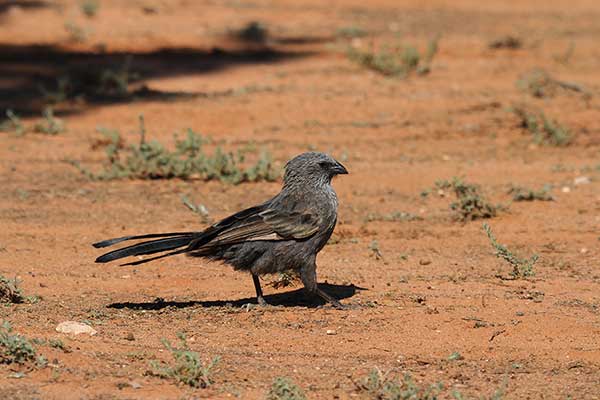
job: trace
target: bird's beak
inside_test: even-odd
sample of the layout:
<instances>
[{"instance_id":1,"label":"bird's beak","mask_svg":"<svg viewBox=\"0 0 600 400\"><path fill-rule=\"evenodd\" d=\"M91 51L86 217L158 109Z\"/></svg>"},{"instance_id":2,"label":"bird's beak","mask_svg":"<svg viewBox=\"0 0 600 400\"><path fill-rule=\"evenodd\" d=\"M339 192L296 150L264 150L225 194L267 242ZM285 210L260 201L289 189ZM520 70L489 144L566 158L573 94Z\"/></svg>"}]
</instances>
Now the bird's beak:
<instances>
[{"instance_id":1,"label":"bird's beak","mask_svg":"<svg viewBox=\"0 0 600 400\"><path fill-rule=\"evenodd\" d=\"M335 174L348 174L348 172L346 168L340 163L337 160L336 163L332 169Z\"/></svg>"}]
</instances>

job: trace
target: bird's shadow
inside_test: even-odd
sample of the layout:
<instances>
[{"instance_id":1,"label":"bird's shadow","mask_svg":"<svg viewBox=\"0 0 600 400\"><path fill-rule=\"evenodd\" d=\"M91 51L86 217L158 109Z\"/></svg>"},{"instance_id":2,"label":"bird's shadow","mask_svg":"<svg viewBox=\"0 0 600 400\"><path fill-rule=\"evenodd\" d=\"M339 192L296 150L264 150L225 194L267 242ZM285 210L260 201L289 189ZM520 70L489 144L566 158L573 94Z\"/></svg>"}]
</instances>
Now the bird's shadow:
<instances>
[{"instance_id":1,"label":"bird's shadow","mask_svg":"<svg viewBox=\"0 0 600 400\"><path fill-rule=\"evenodd\" d=\"M209 308L214 307L233 307L238 308L248 304L256 304L257 300L255 296L246 298L234 300L192 301L167 301L159 297L153 301L145 302L118 302L107 305L108 308L121 309L144 310L160 310L168 307L179 308L184 308L197 306ZM264 298L268 304L275 306L292 307L305 307L314 308L325 305L326 302L316 296L308 296L304 290L301 288L291 291L267 295ZM317 286L322 290L339 300L347 299L355 295L358 290L367 290L354 285L338 285L326 283L322 283Z\"/></svg>"}]
</instances>

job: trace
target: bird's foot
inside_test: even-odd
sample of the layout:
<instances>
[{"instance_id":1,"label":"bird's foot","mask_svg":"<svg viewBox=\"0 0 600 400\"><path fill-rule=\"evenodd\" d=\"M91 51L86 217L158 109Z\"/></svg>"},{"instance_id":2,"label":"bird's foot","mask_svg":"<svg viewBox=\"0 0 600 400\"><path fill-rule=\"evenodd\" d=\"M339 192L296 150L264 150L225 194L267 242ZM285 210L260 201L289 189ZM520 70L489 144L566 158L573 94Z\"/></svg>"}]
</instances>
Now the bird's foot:
<instances>
[{"instance_id":1,"label":"bird's foot","mask_svg":"<svg viewBox=\"0 0 600 400\"><path fill-rule=\"evenodd\" d=\"M338 301L336 300L331 300L328 302L331 306L332 307L336 309L343 310L349 308Z\"/></svg>"},{"instance_id":2,"label":"bird's foot","mask_svg":"<svg viewBox=\"0 0 600 400\"><path fill-rule=\"evenodd\" d=\"M267 306L269 305L263 297L264 296L258 296L257 298L257 302L258 306L263 306L261 307Z\"/></svg>"},{"instance_id":3,"label":"bird's foot","mask_svg":"<svg viewBox=\"0 0 600 400\"><path fill-rule=\"evenodd\" d=\"M265 307L270 306L270 304L266 302L262 296L258 296L260 297L257 297L257 303L247 303L242 305L241 308L247 310L245 311L249 311L254 308L259 307Z\"/></svg>"}]
</instances>

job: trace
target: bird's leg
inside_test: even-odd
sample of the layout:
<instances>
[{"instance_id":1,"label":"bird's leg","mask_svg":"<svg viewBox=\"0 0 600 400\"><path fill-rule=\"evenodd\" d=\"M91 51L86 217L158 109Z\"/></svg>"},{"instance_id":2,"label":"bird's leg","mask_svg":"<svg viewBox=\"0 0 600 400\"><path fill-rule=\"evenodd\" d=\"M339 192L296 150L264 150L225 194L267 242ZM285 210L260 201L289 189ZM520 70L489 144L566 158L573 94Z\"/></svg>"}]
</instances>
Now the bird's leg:
<instances>
[{"instance_id":1,"label":"bird's leg","mask_svg":"<svg viewBox=\"0 0 600 400\"><path fill-rule=\"evenodd\" d=\"M258 275L252 274L254 286L255 288L257 299L257 303L262 306L268 305L268 303L264 300L263 295L263 294L260 282Z\"/></svg>"},{"instance_id":2,"label":"bird's leg","mask_svg":"<svg viewBox=\"0 0 600 400\"><path fill-rule=\"evenodd\" d=\"M319 296L324 300L329 303L334 307L339 309L343 309L344 307L339 301L323 291L318 288L316 276L316 264L313 262L311 266L305 267L300 270L300 276L305 288L310 294Z\"/></svg>"}]
</instances>

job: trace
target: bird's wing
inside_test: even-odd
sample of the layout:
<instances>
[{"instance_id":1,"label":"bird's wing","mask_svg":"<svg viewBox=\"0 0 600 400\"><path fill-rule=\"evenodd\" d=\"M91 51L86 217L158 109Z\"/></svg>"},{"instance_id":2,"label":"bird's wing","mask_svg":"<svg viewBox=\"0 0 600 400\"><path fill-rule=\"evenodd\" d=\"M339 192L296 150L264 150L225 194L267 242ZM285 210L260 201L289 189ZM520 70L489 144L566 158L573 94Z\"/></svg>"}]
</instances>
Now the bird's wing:
<instances>
[{"instance_id":1,"label":"bird's wing","mask_svg":"<svg viewBox=\"0 0 600 400\"><path fill-rule=\"evenodd\" d=\"M322 221L320 217L305 211L282 211L263 205L242 211L227 218L209 228L206 232L211 240L200 240L190 245L189 250L194 250L204 247L220 246L248 241L265 240L276 240L305 239L313 235L318 231Z\"/></svg>"}]
</instances>

